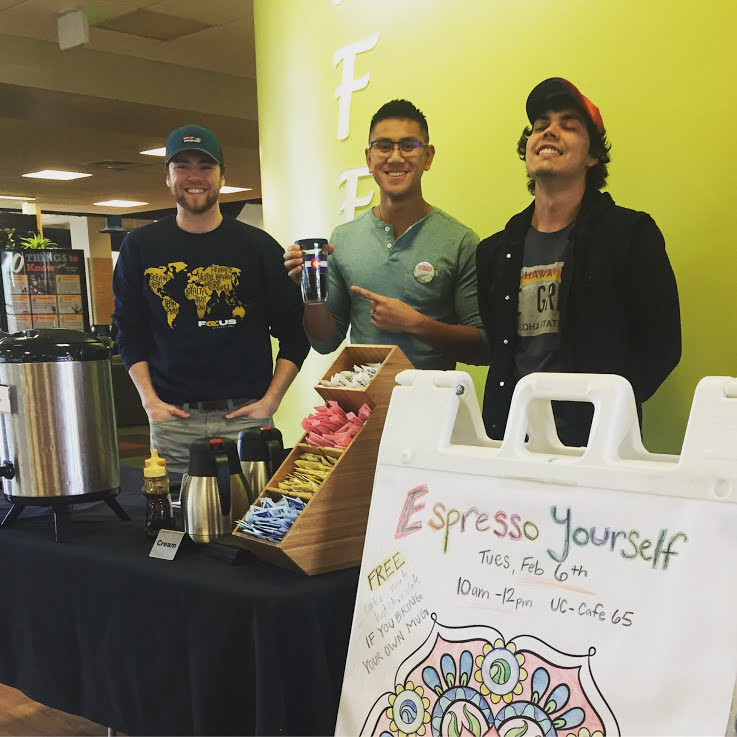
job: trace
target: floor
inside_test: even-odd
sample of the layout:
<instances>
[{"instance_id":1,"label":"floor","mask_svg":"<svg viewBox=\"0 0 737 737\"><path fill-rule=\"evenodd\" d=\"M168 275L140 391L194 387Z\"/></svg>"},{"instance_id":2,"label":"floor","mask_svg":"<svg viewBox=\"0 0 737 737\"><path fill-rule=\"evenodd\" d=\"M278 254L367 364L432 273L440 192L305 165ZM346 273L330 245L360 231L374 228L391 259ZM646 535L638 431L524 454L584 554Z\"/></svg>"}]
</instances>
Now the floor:
<instances>
[{"instance_id":1,"label":"floor","mask_svg":"<svg viewBox=\"0 0 737 737\"><path fill-rule=\"evenodd\" d=\"M76 716L52 709L27 698L21 692L4 685L0 684L0 737L20 737L40 735L57 735L61 736L74 735L89 736L108 735L107 728Z\"/></svg>"},{"instance_id":2,"label":"floor","mask_svg":"<svg viewBox=\"0 0 737 737\"><path fill-rule=\"evenodd\" d=\"M83 718L53 709L31 700L17 690L0 683L0 737L21 737L41 735L70 736L74 735L85 736L108 735L107 727L89 721ZM118 427L120 463L142 468L144 459L148 457L149 443L148 426Z\"/></svg>"}]
</instances>

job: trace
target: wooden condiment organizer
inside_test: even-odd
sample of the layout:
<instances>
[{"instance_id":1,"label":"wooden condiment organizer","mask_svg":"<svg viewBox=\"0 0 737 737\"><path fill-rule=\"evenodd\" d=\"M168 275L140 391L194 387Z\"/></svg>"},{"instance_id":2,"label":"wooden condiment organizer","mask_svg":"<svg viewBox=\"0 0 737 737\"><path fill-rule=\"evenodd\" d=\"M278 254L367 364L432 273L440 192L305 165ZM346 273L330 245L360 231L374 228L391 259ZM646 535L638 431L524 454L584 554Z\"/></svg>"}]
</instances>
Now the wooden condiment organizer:
<instances>
[{"instance_id":1,"label":"wooden condiment organizer","mask_svg":"<svg viewBox=\"0 0 737 737\"><path fill-rule=\"evenodd\" d=\"M278 501L284 493L277 486L294 468L295 461L305 453L320 451L338 460L280 543L273 543L244 534L237 529L232 532L240 544L265 561L312 575L360 565L380 439L396 374L413 366L397 346L367 345L347 345L322 377L328 379L335 373L368 363L382 363L367 387L361 389L326 387L318 384L315 388L323 399L337 401L343 410L357 412L365 402L372 409L372 413L346 449L316 447L304 443L304 435L266 485L259 498L268 496Z\"/></svg>"}]
</instances>

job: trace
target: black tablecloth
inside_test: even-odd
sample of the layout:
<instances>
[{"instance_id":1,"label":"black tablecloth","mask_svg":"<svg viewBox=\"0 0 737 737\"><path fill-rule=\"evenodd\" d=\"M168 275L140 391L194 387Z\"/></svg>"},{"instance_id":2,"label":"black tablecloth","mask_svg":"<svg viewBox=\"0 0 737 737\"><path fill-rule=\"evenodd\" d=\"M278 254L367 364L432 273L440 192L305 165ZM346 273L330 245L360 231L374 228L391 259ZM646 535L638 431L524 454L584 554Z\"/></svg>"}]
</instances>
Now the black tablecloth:
<instances>
[{"instance_id":1,"label":"black tablecloth","mask_svg":"<svg viewBox=\"0 0 737 737\"><path fill-rule=\"evenodd\" d=\"M74 511L69 542L55 543L51 514L20 516L11 527L0 528L1 593L0 682L16 687L33 699L133 735L216 734L330 734L334 729L357 584L358 569L308 577L268 565L247 554L239 566L214 558L190 543L172 562L148 557L152 542L144 536L140 469L123 468L119 501L134 521L122 522L103 502Z\"/></svg>"}]
</instances>

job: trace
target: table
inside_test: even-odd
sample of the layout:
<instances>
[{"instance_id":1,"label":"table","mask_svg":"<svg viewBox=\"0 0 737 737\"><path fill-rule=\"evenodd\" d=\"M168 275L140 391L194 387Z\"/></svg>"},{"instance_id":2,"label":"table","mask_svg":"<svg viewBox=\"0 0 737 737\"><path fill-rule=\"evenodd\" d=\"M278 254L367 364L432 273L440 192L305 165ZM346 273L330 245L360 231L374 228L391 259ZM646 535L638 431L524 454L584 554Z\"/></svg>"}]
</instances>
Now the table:
<instances>
[{"instance_id":1,"label":"table","mask_svg":"<svg viewBox=\"0 0 737 737\"><path fill-rule=\"evenodd\" d=\"M331 734L334 730L357 586L358 568L311 577L270 566L245 553L243 563L235 565L219 560L190 543L172 562L148 557L151 546L143 531L142 471L122 467L120 502L133 521L123 522L102 501L73 511L70 542L55 543L51 513L22 515L8 528L0 528L1 602L3 629L0 638L0 681L43 703L133 735L194 734Z\"/></svg>"}]
</instances>

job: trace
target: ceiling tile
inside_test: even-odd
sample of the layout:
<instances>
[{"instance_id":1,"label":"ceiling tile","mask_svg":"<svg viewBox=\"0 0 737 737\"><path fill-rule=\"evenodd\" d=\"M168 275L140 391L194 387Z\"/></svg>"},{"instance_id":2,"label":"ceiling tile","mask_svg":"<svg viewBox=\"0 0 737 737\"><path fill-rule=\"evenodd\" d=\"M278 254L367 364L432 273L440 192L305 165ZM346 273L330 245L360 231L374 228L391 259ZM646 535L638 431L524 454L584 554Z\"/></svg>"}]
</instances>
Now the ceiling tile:
<instances>
[{"instance_id":1,"label":"ceiling tile","mask_svg":"<svg viewBox=\"0 0 737 737\"><path fill-rule=\"evenodd\" d=\"M21 7L29 12L56 13L81 7L90 18L109 17L130 12L142 7L148 7L152 3L145 0L92 0L88 2L76 2L72 0L25 0Z\"/></svg>"},{"instance_id":2,"label":"ceiling tile","mask_svg":"<svg viewBox=\"0 0 737 737\"><path fill-rule=\"evenodd\" d=\"M231 24L203 30L196 37L202 51L200 69L204 66L208 69L225 72L236 76L256 78L255 51L251 29L243 21ZM190 65L193 54L193 44L188 36L167 43L166 55L169 62ZM244 39L250 39L250 43L244 43Z\"/></svg>"},{"instance_id":3,"label":"ceiling tile","mask_svg":"<svg viewBox=\"0 0 737 737\"><path fill-rule=\"evenodd\" d=\"M183 37L186 37L212 27L212 24L206 24L194 19L184 18L161 13L147 9L139 9L129 13L100 21L93 25L123 34L164 41L169 41Z\"/></svg>"},{"instance_id":4,"label":"ceiling tile","mask_svg":"<svg viewBox=\"0 0 737 737\"><path fill-rule=\"evenodd\" d=\"M214 2L207 3L200 0L162 0L150 8L162 13L167 13L181 17L193 19L212 25L226 24L237 21L246 21L253 25L253 0L218 0Z\"/></svg>"}]
</instances>

